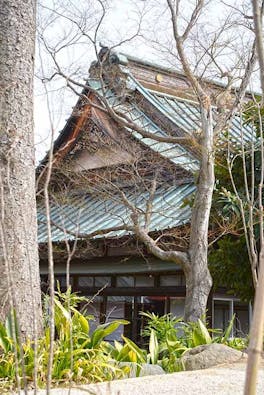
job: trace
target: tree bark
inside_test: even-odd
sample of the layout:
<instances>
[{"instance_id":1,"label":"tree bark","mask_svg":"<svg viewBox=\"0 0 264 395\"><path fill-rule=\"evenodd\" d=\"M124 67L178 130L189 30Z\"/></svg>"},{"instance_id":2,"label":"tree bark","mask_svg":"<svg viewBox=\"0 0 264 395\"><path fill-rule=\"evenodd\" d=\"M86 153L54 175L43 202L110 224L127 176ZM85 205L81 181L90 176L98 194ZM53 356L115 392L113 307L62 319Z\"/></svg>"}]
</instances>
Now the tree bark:
<instances>
[{"instance_id":1,"label":"tree bark","mask_svg":"<svg viewBox=\"0 0 264 395\"><path fill-rule=\"evenodd\" d=\"M191 270L186 273L186 288L185 321L195 321L203 315L205 315L208 296L210 292L212 284L212 279L208 267L207 257L208 251L208 230L211 206L215 179L214 172L214 135L212 111L212 107L208 96L204 96L201 100L201 117L203 134L201 148L202 150L199 177L197 184L197 188L194 203L192 210L191 228L189 250L188 249Z\"/></svg>"},{"instance_id":2,"label":"tree bark","mask_svg":"<svg viewBox=\"0 0 264 395\"><path fill-rule=\"evenodd\" d=\"M208 297L210 293L212 282L210 273L207 267L207 257L194 266L194 270L186 275L186 293L184 314L184 318L185 322L194 322L201 318L205 318Z\"/></svg>"},{"instance_id":3,"label":"tree bark","mask_svg":"<svg viewBox=\"0 0 264 395\"><path fill-rule=\"evenodd\" d=\"M34 0L0 0L0 78L1 100L0 123L0 271L0 320L5 319L11 308L15 308L21 334L23 339L40 333L42 320L40 282L38 256L35 188L34 150L33 131L33 79L35 36L35 21L36 5Z\"/></svg>"}]
</instances>

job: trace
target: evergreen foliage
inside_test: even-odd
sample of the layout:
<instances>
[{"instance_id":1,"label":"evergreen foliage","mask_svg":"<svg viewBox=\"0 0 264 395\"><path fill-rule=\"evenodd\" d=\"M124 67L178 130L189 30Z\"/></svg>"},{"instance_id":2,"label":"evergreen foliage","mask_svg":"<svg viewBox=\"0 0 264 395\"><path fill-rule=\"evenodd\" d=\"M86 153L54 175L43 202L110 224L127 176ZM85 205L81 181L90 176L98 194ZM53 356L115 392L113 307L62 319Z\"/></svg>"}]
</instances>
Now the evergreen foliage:
<instances>
[{"instance_id":1,"label":"evergreen foliage","mask_svg":"<svg viewBox=\"0 0 264 395\"><path fill-rule=\"evenodd\" d=\"M222 228L226 228L222 236L209 252L209 266L214 282L214 288L224 286L229 289L231 294L236 295L244 301L252 301L254 294L254 289L253 285L249 258L245 235L242 222L240 203L237 196L234 192L227 164L227 156L226 147L218 147L216 154L215 171L216 181L211 216L212 230L215 230L220 223ZM233 162L232 173L233 177L239 197L242 203L246 223L248 223L249 217L249 208L253 206L254 232L254 237L258 248L259 233L258 200L258 190L261 177L261 155L260 146L258 140L260 136L260 127L263 127L263 120L264 108L260 108L260 117L256 106L260 98L256 98L257 102L248 102L245 107L243 117L243 122L250 123L254 126L256 135L256 140L253 145L249 144L244 146L245 154L245 173L244 171L242 154L239 145L235 148L231 154ZM245 187L245 179L249 185L250 203L248 200Z\"/></svg>"}]
</instances>

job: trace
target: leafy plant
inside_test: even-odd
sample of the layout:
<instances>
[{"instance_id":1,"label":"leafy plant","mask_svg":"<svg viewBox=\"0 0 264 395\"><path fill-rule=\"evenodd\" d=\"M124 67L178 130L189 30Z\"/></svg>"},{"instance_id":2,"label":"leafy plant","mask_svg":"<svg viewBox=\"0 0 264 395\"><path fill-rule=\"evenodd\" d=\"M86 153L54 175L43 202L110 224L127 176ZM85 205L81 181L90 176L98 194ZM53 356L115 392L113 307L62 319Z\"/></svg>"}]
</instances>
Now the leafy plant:
<instances>
[{"instance_id":1,"label":"leafy plant","mask_svg":"<svg viewBox=\"0 0 264 395\"><path fill-rule=\"evenodd\" d=\"M207 329L203 321L199 320L195 323L184 323L181 318L176 318L169 314L160 317L152 313L141 313L148 320L143 334L148 341L148 351L139 347L129 338L122 336L123 343L115 341L113 345L104 340L107 336L115 331L119 326L129 324L124 320L118 320L98 325L92 335L89 334L91 316L77 310L78 303L88 301L69 291L65 293L58 292L55 299L55 316L56 338L53 345L54 349L54 355L52 371L52 378L54 385L65 384L72 382L79 384L110 380L123 377L130 371L129 363L134 363L136 367L136 375L140 373L141 366L145 363L159 364L166 372L173 372L185 369L179 358L189 349L201 344L207 344L213 342L219 342L240 349L244 349L246 342L241 339L230 339L230 335L234 321L234 316L224 334L214 331L215 336L211 337L212 330ZM25 376L29 385L33 380L35 370L39 387L45 386L50 347L50 331L48 326L44 334L35 345L29 340L22 345L22 350L18 347L17 336L12 336L11 328L15 328L10 316L5 324L0 323L0 383L1 393L15 388L18 375L23 386L23 376ZM37 366L34 365L37 358ZM24 373L22 368L24 363Z\"/></svg>"},{"instance_id":2,"label":"leafy plant","mask_svg":"<svg viewBox=\"0 0 264 395\"><path fill-rule=\"evenodd\" d=\"M99 325L90 337L89 332L89 321L92 317L86 316L77 310L78 303L86 300L68 291L64 295L59 291L56 296L55 301L55 318L56 338L53 345L54 349L54 354L52 372L52 379L54 384L67 384L68 382L83 383L87 383L110 380L122 377L127 372L127 368L120 367L118 362L104 346L104 339L121 325L126 325L129 321L119 320ZM17 376L19 376L23 386L23 365L28 383L32 382L34 375L34 369L36 369L38 384L41 388L45 385L50 348L50 329L47 327L44 334L37 342L34 348L33 341L28 341L23 344L23 352L19 352L19 348L14 349L17 345L10 336L10 323L8 321L4 324L0 323L0 385L2 393L6 389L13 389L16 385ZM34 368L36 357L38 365ZM37 355L35 355L35 347L37 350ZM16 357L18 369L16 369Z\"/></svg>"},{"instance_id":3,"label":"leafy plant","mask_svg":"<svg viewBox=\"0 0 264 395\"><path fill-rule=\"evenodd\" d=\"M147 324L143 334L149 339L149 350L148 361L151 363L157 363L162 366L165 371L170 372L185 370L179 358L188 350L197 346L214 342L225 344L238 349L245 349L245 341L242 339L230 339L230 335L234 324L235 316L233 317L224 333L219 330L208 329L202 319L196 322L186 323L180 318L176 318L169 314L160 317L152 313L142 313L142 315L148 319ZM210 335L214 333L214 337Z\"/></svg>"},{"instance_id":4,"label":"leafy plant","mask_svg":"<svg viewBox=\"0 0 264 395\"><path fill-rule=\"evenodd\" d=\"M230 347L234 348L240 351L245 351L248 346L249 339L247 338L249 337L243 338L238 338L237 337L228 339L227 340L225 344Z\"/></svg>"},{"instance_id":5,"label":"leafy plant","mask_svg":"<svg viewBox=\"0 0 264 395\"><path fill-rule=\"evenodd\" d=\"M157 336L154 330L152 328L150 335L149 344L150 360L152 364L156 364L158 362L159 350L159 346Z\"/></svg>"},{"instance_id":6,"label":"leafy plant","mask_svg":"<svg viewBox=\"0 0 264 395\"><path fill-rule=\"evenodd\" d=\"M125 362L146 363L147 361L147 354L146 350L143 350L136 345L133 341L129 339L124 336L122 336L123 341L124 339L124 345L117 341L114 341L114 346L107 342L104 342L104 346L107 351L108 352L109 352L114 359L119 362Z\"/></svg>"},{"instance_id":7,"label":"leafy plant","mask_svg":"<svg viewBox=\"0 0 264 395\"><path fill-rule=\"evenodd\" d=\"M14 337L12 329L12 319L16 322L14 313L12 318L12 313L10 313L7 318L5 324L4 324L0 322L0 348L6 353L12 350L13 350L15 341L14 342ZM15 339L17 339L17 328L16 330ZM16 324L15 322L15 326L17 326Z\"/></svg>"},{"instance_id":8,"label":"leafy plant","mask_svg":"<svg viewBox=\"0 0 264 395\"><path fill-rule=\"evenodd\" d=\"M162 316L156 315L155 313L145 312L140 312L141 315L146 318L147 322L145 327L142 332L142 336L148 338L151 336L151 331L153 330L155 332L158 342L165 342L168 335L176 335L179 328L179 324L182 322L182 318L177 318L170 313L166 314Z\"/></svg>"},{"instance_id":9,"label":"leafy plant","mask_svg":"<svg viewBox=\"0 0 264 395\"><path fill-rule=\"evenodd\" d=\"M246 243L245 236L243 235L238 238L230 235L227 235L222 238L210 252L209 257L209 267L214 281L214 288L216 288L222 284L225 284L229 290L229 293L239 296L242 301L249 301L253 299L254 291L251 272Z\"/></svg>"}]
</instances>

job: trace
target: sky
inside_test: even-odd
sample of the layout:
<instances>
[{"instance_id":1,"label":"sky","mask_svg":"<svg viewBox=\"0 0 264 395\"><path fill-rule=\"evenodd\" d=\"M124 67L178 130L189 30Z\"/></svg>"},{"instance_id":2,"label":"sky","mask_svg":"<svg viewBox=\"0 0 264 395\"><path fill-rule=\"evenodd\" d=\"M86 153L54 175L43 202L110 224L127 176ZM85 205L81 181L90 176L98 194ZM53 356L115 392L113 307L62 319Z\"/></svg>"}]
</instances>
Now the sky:
<instances>
[{"instance_id":1,"label":"sky","mask_svg":"<svg viewBox=\"0 0 264 395\"><path fill-rule=\"evenodd\" d=\"M63 127L77 100L76 95L66 88L65 79L54 76L56 68L50 53L56 54L56 60L64 74L82 83L87 77L90 64L96 57L94 45L91 41L97 32L96 41L96 48L100 49L99 43L110 46L124 43L116 49L134 56L179 69L181 67L175 56L175 45L172 35L172 30L166 0L101 0L105 6L105 15L98 31L97 27L102 18L102 8L98 0L41 0L38 9L38 27L36 48L35 95L35 135L36 159L38 163L50 147L51 135L53 129L55 138ZM219 64L223 71L231 70L235 59L239 58L243 52L248 50L252 36L248 29L239 26L240 13L234 10L238 5L245 4L243 12L250 12L246 7L247 1L242 2L234 0L226 1L224 7L221 0L212 0L192 32L191 41L186 43L187 52L192 64L199 64L196 72L200 72L208 60L204 50L204 46L209 46L223 25L223 21L228 20L228 24L222 30L219 41L212 49L217 54L218 64L208 68L206 72L213 78L219 78ZM182 0L181 16L179 28L183 29L190 14L195 0Z\"/></svg>"},{"instance_id":2,"label":"sky","mask_svg":"<svg viewBox=\"0 0 264 395\"><path fill-rule=\"evenodd\" d=\"M66 47L58 53L59 62L65 73L82 82L87 78L89 66L96 57L93 45L78 34L78 28L72 31L72 23L48 10L47 7L74 19L81 25L85 23L81 20L84 14L87 20L92 19L91 23L87 22L86 28L89 34L93 34L102 13L97 1L75 1L57 1L43 0L39 7L38 24L38 37L42 35L52 48L60 43ZM35 136L36 158L37 163L51 146L51 128L53 127L56 137L70 115L72 108L78 99L69 89L65 89L65 80L56 77L48 83L43 84L43 80L50 78L56 69L53 62L44 47L42 41L38 38L36 48L35 97ZM114 45L135 35L138 28L138 15L145 8L144 1L119 0L108 1L107 12L105 18L98 35L97 44L98 49L100 43L104 45ZM134 39L122 44L122 51L139 56L151 58L151 49L142 44L142 40ZM76 34L76 43L70 40ZM52 118L52 127L50 120L50 114ZM141 45L136 45L139 40ZM89 8L90 3L94 6ZM78 2L78 9L75 7Z\"/></svg>"}]
</instances>

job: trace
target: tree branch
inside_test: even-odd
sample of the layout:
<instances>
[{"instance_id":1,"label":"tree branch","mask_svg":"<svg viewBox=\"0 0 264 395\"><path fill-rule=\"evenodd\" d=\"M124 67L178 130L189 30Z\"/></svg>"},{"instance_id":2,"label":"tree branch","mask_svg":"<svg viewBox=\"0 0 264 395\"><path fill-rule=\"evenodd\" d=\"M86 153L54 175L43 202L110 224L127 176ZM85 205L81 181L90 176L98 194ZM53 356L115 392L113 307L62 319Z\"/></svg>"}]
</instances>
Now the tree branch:
<instances>
[{"instance_id":1,"label":"tree branch","mask_svg":"<svg viewBox=\"0 0 264 395\"><path fill-rule=\"evenodd\" d=\"M171 18L173 30L173 34L175 41L177 49L178 54L184 71L186 75L198 97L201 102L203 102L204 98L207 97L207 96L202 87L198 81L195 77L192 71L188 61L186 57L183 45L184 40L183 40L182 36L179 35L178 28L178 12L174 11L173 5L171 0L167 0L167 3L169 7L171 15ZM186 34L185 40L186 40L188 31ZM199 3L203 3L203 1L199 1ZM178 5L177 3L177 7L178 9Z\"/></svg>"},{"instance_id":2,"label":"tree branch","mask_svg":"<svg viewBox=\"0 0 264 395\"><path fill-rule=\"evenodd\" d=\"M139 240L143 242L149 252L158 258L164 261L170 261L180 265L183 269L185 273L190 271L191 269L190 263L187 252L177 251L165 251L158 247L155 242L147 233L147 232L138 225L134 226L134 231Z\"/></svg>"}]
</instances>

